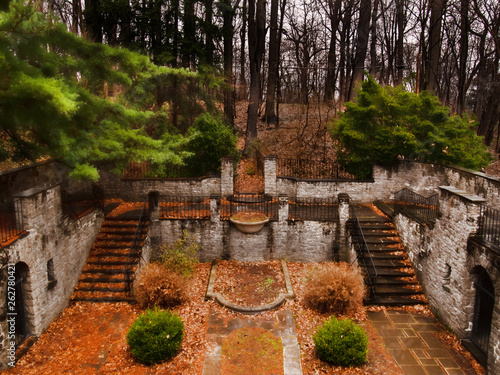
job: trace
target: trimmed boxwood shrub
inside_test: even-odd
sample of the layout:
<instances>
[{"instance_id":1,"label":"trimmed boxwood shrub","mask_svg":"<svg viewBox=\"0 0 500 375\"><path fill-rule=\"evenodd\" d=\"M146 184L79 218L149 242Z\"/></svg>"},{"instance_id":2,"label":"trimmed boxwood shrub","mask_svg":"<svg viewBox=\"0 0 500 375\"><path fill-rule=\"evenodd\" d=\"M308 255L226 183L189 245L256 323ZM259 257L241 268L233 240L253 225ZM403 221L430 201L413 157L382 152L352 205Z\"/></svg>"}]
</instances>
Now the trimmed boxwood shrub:
<instances>
[{"instance_id":1,"label":"trimmed boxwood shrub","mask_svg":"<svg viewBox=\"0 0 500 375\"><path fill-rule=\"evenodd\" d=\"M368 338L363 328L358 326L350 319L337 320L333 315L329 320L324 323L313 336L316 352L319 358L324 361L335 365L346 366L358 366L366 362L368 349Z\"/></svg>"},{"instance_id":2,"label":"trimmed boxwood shrub","mask_svg":"<svg viewBox=\"0 0 500 375\"><path fill-rule=\"evenodd\" d=\"M127 342L130 348L132 355L140 362L144 364L152 364L167 360L175 356L180 347L183 336L184 326L180 317L169 312L160 310L156 307L153 311L149 309L138 317L131 326L127 335Z\"/></svg>"}]
</instances>

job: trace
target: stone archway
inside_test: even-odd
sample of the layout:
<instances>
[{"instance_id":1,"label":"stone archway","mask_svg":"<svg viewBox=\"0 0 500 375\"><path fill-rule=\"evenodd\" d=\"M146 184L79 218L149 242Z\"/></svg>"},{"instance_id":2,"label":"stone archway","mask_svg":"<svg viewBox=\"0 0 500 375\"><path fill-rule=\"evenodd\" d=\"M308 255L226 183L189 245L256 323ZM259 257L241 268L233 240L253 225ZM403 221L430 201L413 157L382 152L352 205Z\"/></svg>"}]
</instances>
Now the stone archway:
<instances>
[{"instance_id":1,"label":"stone archway","mask_svg":"<svg viewBox=\"0 0 500 375\"><path fill-rule=\"evenodd\" d=\"M23 343L30 334L29 330L28 317L26 308L27 294L27 285L29 278L29 268L26 263L20 262L15 265L14 274L14 280L13 291L10 283L7 295L8 318L9 332L15 332L15 343L17 347ZM12 291L14 294L12 297Z\"/></svg>"},{"instance_id":2,"label":"stone archway","mask_svg":"<svg viewBox=\"0 0 500 375\"><path fill-rule=\"evenodd\" d=\"M487 359L488 354L488 350L493 314L495 299L495 290L491 279L486 270L482 267L478 267L474 269L475 279L474 286L476 291L475 296L473 321L470 339Z\"/></svg>"}]
</instances>

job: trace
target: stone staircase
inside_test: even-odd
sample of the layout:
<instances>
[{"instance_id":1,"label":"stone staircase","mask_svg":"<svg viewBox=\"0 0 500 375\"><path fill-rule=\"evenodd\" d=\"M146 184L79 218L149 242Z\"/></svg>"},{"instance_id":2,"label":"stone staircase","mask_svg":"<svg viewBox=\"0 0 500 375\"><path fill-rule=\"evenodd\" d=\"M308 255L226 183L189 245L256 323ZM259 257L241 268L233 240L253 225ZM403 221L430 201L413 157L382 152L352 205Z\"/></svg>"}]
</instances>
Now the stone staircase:
<instances>
[{"instance_id":1,"label":"stone staircase","mask_svg":"<svg viewBox=\"0 0 500 375\"><path fill-rule=\"evenodd\" d=\"M141 252L147 233L149 222L146 221L138 231L140 214L135 211L115 217L106 217L104 222L93 246L71 299L73 301L108 302L135 302L127 290L127 279L132 281L140 259ZM133 246L133 241L137 230L137 238Z\"/></svg>"},{"instance_id":2,"label":"stone staircase","mask_svg":"<svg viewBox=\"0 0 500 375\"><path fill-rule=\"evenodd\" d=\"M368 249L371 256L370 260L368 253L363 253L364 260L371 265L372 260L376 270L376 277L372 278L372 285L371 292L364 302L368 305L377 305L394 306L426 304L421 288L417 280L416 275L402 244L395 228L390 219L368 206L355 206L356 214ZM363 270L368 285L367 271ZM361 265L363 259L359 259Z\"/></svg>"}]
</instances>

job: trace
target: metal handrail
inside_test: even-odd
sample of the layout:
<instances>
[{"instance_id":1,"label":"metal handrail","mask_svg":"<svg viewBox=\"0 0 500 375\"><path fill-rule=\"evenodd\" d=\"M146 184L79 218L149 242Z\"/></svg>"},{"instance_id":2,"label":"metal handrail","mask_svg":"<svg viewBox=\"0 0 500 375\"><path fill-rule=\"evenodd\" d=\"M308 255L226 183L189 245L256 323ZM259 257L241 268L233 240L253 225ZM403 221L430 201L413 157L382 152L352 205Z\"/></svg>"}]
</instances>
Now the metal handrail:
<instances>
[{"instance_id":1,"label":"metal handrail","mask_svg":"<svg viewBox=\"0 0 500 375\"><path fill-rule=\"evenodd\" d=\"M133 281L132 272L134 263L132 261L132 256L137 251L139 240L138 241L139 234L142 230L144 226L145 221L149 218L149 213L146 208L148 201L146 200L143 205L143 206L137 227L128 253L125 267L124 271L125 281L125 289L126 293L131 293L131 285Z\"/></svg>"},{"instance_id":2,"label":"metal handrail","mask_svg":"<svg viewBox=\"0 0 500 375\"><path fill-rule=\"evenodd\" d=\"M371 296L375 297L374 283L376 278L378 277L378 272L374 263L373 257L369 249L354 208L351 205L350 208L351 217L350 219L353 229L351 235L355 240L356 244L357 258L361 258L363 264L368 276L367 280L371 291ZM367 264L366 259L364 255L365 251L368 254L369 262L371 264ZM370 266L371 266L373 272L370 272Z\"/></svg>"},{"instance_id":3,"label":"metal handrail","mask_svg":"<svg viewBox=\"0 0 500 375\"><path fill-rule=\"evenodd\" d=\"M431 225L433 225L438 215L438 210L439 194L435 194L429 197L425 197L406 188L404 188L394 194L394 206L395 212L403 214L417 221Z\"/></svg>"}]
</instances>

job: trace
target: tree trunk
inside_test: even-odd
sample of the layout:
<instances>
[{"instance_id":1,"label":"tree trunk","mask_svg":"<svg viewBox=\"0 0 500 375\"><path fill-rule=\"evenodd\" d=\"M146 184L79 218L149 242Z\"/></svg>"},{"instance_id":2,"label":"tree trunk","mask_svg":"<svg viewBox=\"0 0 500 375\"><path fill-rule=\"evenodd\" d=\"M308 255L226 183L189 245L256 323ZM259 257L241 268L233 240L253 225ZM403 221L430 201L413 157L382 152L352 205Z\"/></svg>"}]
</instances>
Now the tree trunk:
<instances>
[{"instance_id":1,"label":"tree trunk","mask_svg":"<svg viewBox=\"0 0 500 375\"><path fill-rule=\"evenodd\" d=\"M361 0L359 21L358 26L358 34L355 57L354 56L353 72L348 96L348 100L351 101L355 95L355 88L363 80L363 74L364 64L368 47L371 12L371 0Z\"/></svg>"},{"instance_id":2,"label":"tree trunk","mask_svg":"<svg viewBox=\"0 0 500 375\"><path fill-rule=\"evenodd\" d=\"M102 21L102 15L100 11L99 1L95 0L85 0L85 33L84 33L88 40L97 43L102 43L103 39L102 28L103 19Z\"/></svg>"},{"instance_id":3,"label":"tree trunk","mask_svg":"<svg viewBox=\"0 0 500 375\"><path fill-rule=\"evenodd\" d=\"M457 103L457 113L461 115L465 111L466 88L467 70L468 48L469 26L469 19L468 15L469 9L469 0L461 0L461 18L460 35L461 33L460 42L459 73Z\"/></svg>"},{"instance_id":4,"label":"tree trunk","mask_svg":"<svg viewBox=\"0 0 500 375\"><path fill-rule=\"evenodd\" d=\"M402 85L403 81L404 65L404 21L405 23L404 14L404 7L403 0L396 0L397 34L397 44L396 48L397 52L397 61L396 66L397 74L395 84L397 86Z\"/></svg>"},{"instance_id":5,"label":"tree trunk","mask_svg":"<svg viewBox=\"0 0 500 375\"><path fill-rule=\"evenodd\" d=\"M378 10L379 0L374 0L374 4L373 9L371 23L371 34L370 57L370 63L369 74L374 77L375 77L377 69L377 32Z\"/></svg>"},{"instance_id":6,"label":"tree trunk","mask_svg":"<svg viewBox=\"0 0 500 375\"><path fill-rule=\"evenodd\" d=\"M184 0L184 33L182 47L183 48L182 61L183 67L188 68L192 68L194 63L193 58L193 46L195 42L196 35L195 10L195 0Z\"/></svg>"},{"instance_id":7,"label":"tree trunk","mask_svg":"<svg viewBox=\"0 0 500 375\"><path fill-rule=\"evenodd\" d=\"M248 30L249 52L250 74L250 98L248 108L248 112L246 136L245 150L248 151L253 140L257 138L257 130L258 110L260 99L261 71L263 55L265 48L265 36L266 30L265 26L266 14L266 4L265 0L248 0Z\"/></svg>"},{"instance_id":8,"label":"tree trunk","mask_svg":"<svg viewBox=\"0 0 500 375\"><path fill-rule=\"evenodd\" d=\"M426 85L425 89L430 92L437 94L439 78L439 67L441 51L441 33L442 19L446 4L446 0L431 0L430 5L431 9L430 28L429 33L428 62L426 65Z\"/></svg>"},{"instance_id":9,"label":"tree trunk","mask_svg":"<svg viewBox=\"0 0 500 375\"><path fill-rule=\"evenodd\" d=\"M327 73L325 87L325 96L324 100L329 101L333 100L335 95L335 87L336 75L335 70L337 65L336 42L336 34L339 29L340 19L341 0L328 0L329 12L329 16L332 36L331 34L330 43L327 59Z\"/></svg>"},{"instance_id":10,"label":"tree trunk","mask_svg":"<svg viewBox=\"0 0 500 375\"><path fill-rule=\"evenodd\" d=\"M278 77L279 55L280 47L278 43L278 16L279 0L271 0L270 29L269 50L268 73L266 100L264 119L268 124L276 122L275 104L276 100L276 84Z\"/></svg>"},{"instance_id":11,"label":"tree trunk","mask_svg":"<svg viewBox=\"0 0 500 375\"><path fill-rule=\"evenodd\" d=\"M240 100L247 100L248 97L247 92L247 87L245 67L246 61L246 51L245 51L247 32L247 0L243 0L242 13L242 27L240 33L240 43L241 47L240 56L240 80L239 91L238 96Z\"/></svg>"},{"instance_id":12,"label":"tree trunk","mask_svg":"<svg viewBox=\"0 0 500 375\"><path fill-rule=\"evenodd\" d=\"M234 10L231 4L231 0L224 0L223 17L224 47L224 73L226 86L224 90L224 113L226 121L232 126L234 126L235 109L233 79L233 43L234 29L233 24Z\"/></svg>"}]
</instances>

